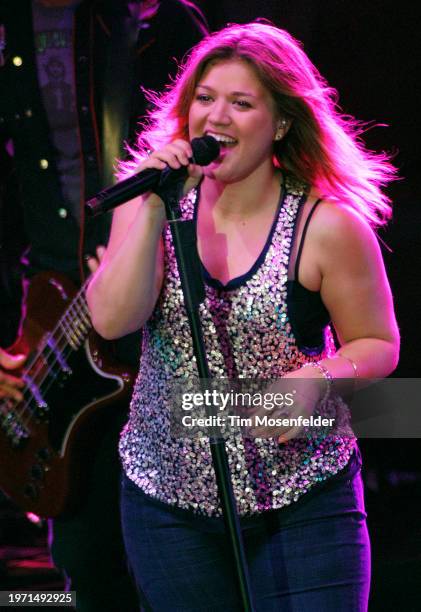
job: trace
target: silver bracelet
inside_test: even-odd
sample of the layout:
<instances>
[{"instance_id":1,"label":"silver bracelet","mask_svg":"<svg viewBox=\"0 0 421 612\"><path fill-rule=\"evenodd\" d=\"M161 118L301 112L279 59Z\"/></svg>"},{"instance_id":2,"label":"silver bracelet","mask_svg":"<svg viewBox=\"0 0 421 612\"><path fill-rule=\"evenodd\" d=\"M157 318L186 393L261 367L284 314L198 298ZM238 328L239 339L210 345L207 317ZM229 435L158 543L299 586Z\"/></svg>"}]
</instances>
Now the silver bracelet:
<instances>
[{"instance_id":1,"label":"silver bracelet","mask_svg":"<svg viewBox=\"0 0 421 612\"><path fill-rule=\"evenodd\" d=\"M339 352L338 351L334 357L336 358L340 357L348 361L351 365L353 369L354 373L354 378L359 378L359 373L358 368L354 360L347 356L346 356Z\"/></svg>"},{"instance_id":2,"label":"silver bracelet","mask_svg":"<svg viewBox=\"0 0 421 612\"><path fill-rule=\"evenodd\" d=\"M316 368L322 375L326 382L326 390L323 396L320 401L325 402L328 398L330 394L333 383L333 378L330 372L324 365L319 362L309 362L304 364L301 369L308 367Z\"/></svg>"}]
</instances>

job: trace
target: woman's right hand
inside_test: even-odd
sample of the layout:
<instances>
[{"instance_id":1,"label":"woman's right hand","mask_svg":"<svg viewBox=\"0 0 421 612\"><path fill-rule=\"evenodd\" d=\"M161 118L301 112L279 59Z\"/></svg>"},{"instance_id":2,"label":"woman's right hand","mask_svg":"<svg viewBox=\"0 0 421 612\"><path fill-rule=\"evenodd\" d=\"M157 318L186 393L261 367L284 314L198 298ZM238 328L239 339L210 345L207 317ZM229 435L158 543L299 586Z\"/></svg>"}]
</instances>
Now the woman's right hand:
<instances>
[{"instance_id":1,"label":"woman's right hand","mask_svg":"<svg viewBox=\"0 0 421 612\"><path fill-rule=\"evenodd\" d=\"M151 316L161 290L164 276L164 251L162 235L166 220L164 203L159 196L151 192L126 202L114 211L110 237L104 258L92 279L87 291L87 299L93 324L98 333L107 339L114 339L139 329ZM137 173L150 168L161 171L168 167L176 170L184 166L188 173L184 188L185 192L198 183L202 174L202 168L189 163L192 152L190 143L180 138L149 154L136 169Z\"/></svg>"},{"instance_id":2,"label":"woman's right hand","mask_svg":"<svg viewBox=\"0 0 421 612\"><path fill-rule=\"evenodd\" d=\"M158 150L152 151L150 155L142 162L137 171L141 171L145 169L152 168L159 170L164 170L168 167L176 170L182 167L187 167L188 175L183 190L184 194L194 187L198 184L203 174L203 170L200 166L190 163L189 159L193 156L191 145L188 141L181 139L177 139ZM162 200L156 194L152 194L145 200L152 205L159 205L157 201L162 205Z\"/></svg>"}]
</instances>

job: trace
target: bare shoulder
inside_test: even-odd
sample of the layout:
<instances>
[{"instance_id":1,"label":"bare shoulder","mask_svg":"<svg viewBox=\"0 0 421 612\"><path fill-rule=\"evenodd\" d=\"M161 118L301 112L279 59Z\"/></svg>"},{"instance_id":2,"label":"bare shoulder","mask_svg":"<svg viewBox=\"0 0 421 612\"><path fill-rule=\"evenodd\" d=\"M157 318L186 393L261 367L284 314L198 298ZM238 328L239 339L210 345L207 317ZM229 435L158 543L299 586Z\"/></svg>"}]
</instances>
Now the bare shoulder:
<instances>
[{"instance_id":1,"label":"bare shoulder","mask_svg":"<svg viewBox=\"0 0 421 612\"><path fill-rule=\"evenodd\" d=\"M355 238L362 237L366 238L371 237L375 240L375 235L368 223L359 212L354 209L349 205L338 202L326 200L322 200L318 206L317 213L314 217L314 226L313 230L319 237L329 241L348 240Z\"/></svg>"},{"instance_id":2,"label":"bare shoulder","mask_svg":"<svg viewBox=\"0 0 421 612\"><path fill-rule=\"evenodd\" d=\"M312 221L312 240L322 274L327 272L331 267L359 270L360 274L365 265L370 267L370 263L376 265L382 258L377 238L373 230L359 212L348 205L336 201L323 200L319 205Z\"/></svg>"},{"instance_id":3,"label":"bare shoulder","mask_svg":"<svg viewBox=\"0 0 421 612\"><path fill-rule=\"evenodd\" d=\"M373 230L363 216L349 205L343 203L326 200L323 200L319 205L313 220L313 231L314 239L319 241L320 246L340 248L346 248L353 245L362 245L367 244L367 246L378 244L377 238Z\"/></svg>"}]
</instances>

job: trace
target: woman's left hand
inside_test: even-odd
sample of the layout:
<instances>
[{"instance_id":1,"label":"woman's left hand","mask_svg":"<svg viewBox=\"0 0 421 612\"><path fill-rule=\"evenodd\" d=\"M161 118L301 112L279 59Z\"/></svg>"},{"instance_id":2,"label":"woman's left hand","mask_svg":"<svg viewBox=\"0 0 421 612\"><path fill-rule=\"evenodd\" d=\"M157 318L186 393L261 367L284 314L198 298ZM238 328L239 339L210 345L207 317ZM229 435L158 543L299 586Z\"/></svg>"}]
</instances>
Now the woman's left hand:
<instances>
[{"instance_id":1,"label":"woman's left hand","mask_svg":"<svg viewBox=\"0 0 421 612\"><path fill-rule=\"evenodd\" d=\"M291 373L267 387L262 393L266 398L271 397L274 403L279 404L268 409L262 407L246 416L252 419L253 426L247 430L247 436L261 438L277 438L281 444L299 436L304 428L303 419L307 419L312 415L319 400L325 395L328 382L316 372L311 372L312 368L305 368ZM276 397L284 399L278 402L274 401ZM286 419L290 423L284 423Z\"/></svg>"}]
</instances>

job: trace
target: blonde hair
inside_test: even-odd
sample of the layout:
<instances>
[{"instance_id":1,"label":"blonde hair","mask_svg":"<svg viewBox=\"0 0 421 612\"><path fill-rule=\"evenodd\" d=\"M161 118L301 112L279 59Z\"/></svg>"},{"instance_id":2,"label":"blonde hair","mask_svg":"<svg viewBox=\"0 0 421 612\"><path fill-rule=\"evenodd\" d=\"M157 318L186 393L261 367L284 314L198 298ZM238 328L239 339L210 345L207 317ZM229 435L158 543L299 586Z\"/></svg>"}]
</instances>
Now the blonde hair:
<instances>
[{"instance_id":1,"label":"blonde hair","mask_svg":"<svg viewBox=\"0 0 421 612\"><path fill-rule=\"evenodd\" d=\"M378 226L386 223L391 214L390 199L381 191L383 187L394 178L396 171L387 154L369 151L362 142L363 125L352 117L341 114L337 104L337 92L328 85L302 49L302 45L287 32L267 23L255 22L243 25L231 25L207 37L195 46L179 70L178 76L162 95L148 94L153 107L139 135L136 150L130 150L132 160L120 163L120 177L131 173L149 149L155 149L176 138L188 139L188 113L197 85L210 63L232 59L244 61L252 68L260 81L272 96L279 116L292 122L285 139L274 143L274 158L279 166L315 188L326 198L348 204L364 217L371 226Z\"/></svg>"}]
</instances>

